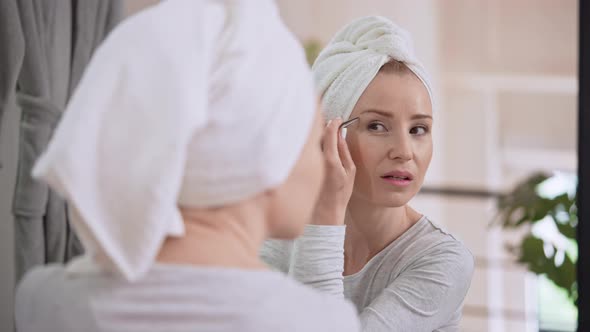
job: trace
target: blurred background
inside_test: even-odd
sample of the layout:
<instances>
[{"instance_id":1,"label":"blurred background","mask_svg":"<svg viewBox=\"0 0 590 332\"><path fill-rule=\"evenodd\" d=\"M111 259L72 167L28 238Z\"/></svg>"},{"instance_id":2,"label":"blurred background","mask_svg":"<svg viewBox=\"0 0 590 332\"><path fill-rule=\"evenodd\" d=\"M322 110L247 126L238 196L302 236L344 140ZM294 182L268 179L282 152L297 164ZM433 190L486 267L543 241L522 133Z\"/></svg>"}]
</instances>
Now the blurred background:
<instances>
[{"instance_id":1,"label":"blurred background","mask_svg":"<svg viewBox=\"0 0 590 332\"><path fill-rule=\"evenodd\" d=\"M278 0L281 13L287 24L306 47L310 61L337 30L354 18L365 15L381 15L390 18L413 34L417 54L433 76L437 100L434 131L435 155L423 190L413 202L414 207L451 231L469 247L476 259L475 275L465 302L461 331L493 332L514 331L575 331L577 318L575 274L576 248L574 228L577 222L575 203L576 173L578 2L573 0L362 0ZM0 331L12 331L12 302L14 281L14 224L3 221L0 225L0 265L9 269L0 275ZM7 164L0 174L2 220L11 220L9 195L15 183L5 175L12 174L14 165ZM124 13L128 16L158 1L153 0L125 0ZM16 128L8 128L1 133L4 143L19 139ZM2 151L4 161L17 153L13 147ZM4 126L19 116L8 114Z\"/></svg>"}]
</instances>

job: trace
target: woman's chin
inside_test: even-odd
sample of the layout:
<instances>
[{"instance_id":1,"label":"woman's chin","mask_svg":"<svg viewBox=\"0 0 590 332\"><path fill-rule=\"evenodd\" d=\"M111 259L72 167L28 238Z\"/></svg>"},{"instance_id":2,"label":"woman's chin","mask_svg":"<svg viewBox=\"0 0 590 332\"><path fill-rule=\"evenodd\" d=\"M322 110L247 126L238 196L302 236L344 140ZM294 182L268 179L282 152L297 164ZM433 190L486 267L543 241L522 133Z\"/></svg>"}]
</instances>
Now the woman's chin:
<instances>
[{"instance_id":1,"label":"woman's chin","mask_svg":"<svg viewBox=\"0 0 590 332\"><path fill-rule=\"evenodd\" d=\"M396 194L388 194L380 197L375 197L373 200L374 205L392 208L395 208L404 206L410 201L413 196L408 195Z\"/></svg>"},{"instance_id":2,"label":"woman's chin","mask_svg":"<svg viewBox=\"0 0 590 332\"><path fill-rule=\"evenodd\" d=\"M385 207L390 208L395 208L402 207L408 204L410 200L414 198L417 192L412 191L414 190L409 190L401 192L381 191L374 191L371 193L364 193L359 190L353 193L352 199L358 201L364 201L369 204L373 206Z\"/></svg>"}]
</instances>

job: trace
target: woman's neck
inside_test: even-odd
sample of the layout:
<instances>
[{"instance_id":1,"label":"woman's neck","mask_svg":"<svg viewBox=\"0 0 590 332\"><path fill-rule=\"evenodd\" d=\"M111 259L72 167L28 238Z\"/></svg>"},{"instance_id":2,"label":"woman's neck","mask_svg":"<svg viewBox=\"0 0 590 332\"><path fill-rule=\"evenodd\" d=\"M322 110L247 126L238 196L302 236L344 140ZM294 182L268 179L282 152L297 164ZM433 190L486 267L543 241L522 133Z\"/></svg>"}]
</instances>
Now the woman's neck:
<instances>
[{"instance_id":1,"label":"woman's neck","mask_svg":"<svg viewBox=\"0 0 590 332\"><path fill-rule=\"evenodd\" d=\"M372 204L370 202L358 200L353 198L349 203L345 221L347 228L345 240L345 275L353 274L361 270L367 262L404 233L418 221L420 220L421 215L407 205L399 207L385 207Z\"/></svg>"},{"instance_id":2,"label":"woman's neck","mask_svg":"<svg viewBox=\"0 0 590 332\"><path fill-rule=\"evenodd\" d=\"M209 266L246 269L266 269L266 265L259 259L259 250L266 236L266 223L262 220L256 220L256 214L251 214L248 220L242 220L230 214L216 212L211 214L193 213L183 213L185 221L185 235L181 237L167 237L158 255L156 260L161 263L203 266Z\"/></svg>"}]
</instances>

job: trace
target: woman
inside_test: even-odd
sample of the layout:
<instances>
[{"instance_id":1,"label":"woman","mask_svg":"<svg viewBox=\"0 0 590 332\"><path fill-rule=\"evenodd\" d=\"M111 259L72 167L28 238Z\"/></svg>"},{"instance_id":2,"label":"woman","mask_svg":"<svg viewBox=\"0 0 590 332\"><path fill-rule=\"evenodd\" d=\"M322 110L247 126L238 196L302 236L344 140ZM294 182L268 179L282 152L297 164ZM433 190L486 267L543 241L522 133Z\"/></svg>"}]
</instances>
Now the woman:
<instances>
[{"instance_id":1,"label":"woman","mask_svg":"<svg viewBox=\"0 0 590 332\"><path fill-rule=\"evenodd\" d=\"M281 22L273 1L212 1L168 0L123 22L97 51L49 146L34 170L34 175L50 184L70 202L73 224L88 254L65 267L56 265L37 268L29 273L19 286L16 298L16 323L19 331L358 331L358 322L353 305L314 291L266 268L257 255L265 237L293 238L301 233L318 196L324 175L320 143L321 129L311 75L300 46Z\"/></svg>"},{"instance_id":2,"label":"woman","mask_svg":"<svg viewBox=\"0 0 590 332\"><path fill-rule=\"evenodd\" d=\"M303 282L323 291L352 300L359 312L363 331L457 331L461 315L462 303L469 287L473 271L473 257L464 245L425 216L410 207L409 202L419 191L432 157L433 102L429 80L424 69L414 56L409 35L390 21L381 17L366 17L354 21L342 29L320 54L313 67L322 97L325 115L331 120L326 129L325 153L328 167L326 182L313 218L313 225L307 226L303 236L294 243L268 241L261 254L267 262ZM347 128L346 139L338 138L337 131L341 121L358 118L356 123Z\"/></svg>"}]
</instances>

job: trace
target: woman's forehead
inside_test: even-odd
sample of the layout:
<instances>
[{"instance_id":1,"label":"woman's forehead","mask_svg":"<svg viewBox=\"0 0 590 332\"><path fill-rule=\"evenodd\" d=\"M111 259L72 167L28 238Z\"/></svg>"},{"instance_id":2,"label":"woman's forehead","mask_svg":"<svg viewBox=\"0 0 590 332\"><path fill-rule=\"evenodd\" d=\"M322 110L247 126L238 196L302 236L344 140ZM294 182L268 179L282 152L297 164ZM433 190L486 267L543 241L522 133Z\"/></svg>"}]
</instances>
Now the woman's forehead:
<instances>
[{"instance_id":1,"label":"woman's forehead","mask_svg":"<svg viewBox=\"0 0 590 332\"><path fill-rule=\"evenodd\" d=\"M366 112L379 113L383 116L408 115L422 114L432 116L432 107L428 91L422 82L414 74L394 73L380 73L374 79L360 97L353 111L353 115L359 115Z\"/></svg>"}]
</instances>

